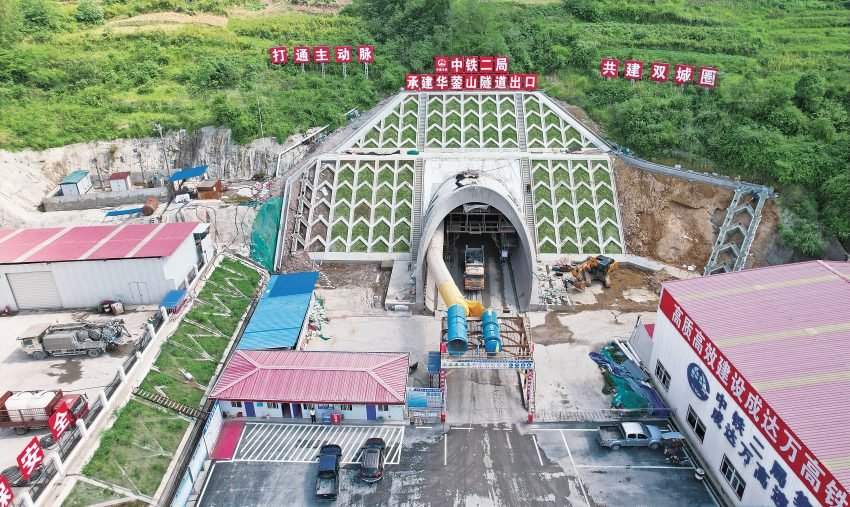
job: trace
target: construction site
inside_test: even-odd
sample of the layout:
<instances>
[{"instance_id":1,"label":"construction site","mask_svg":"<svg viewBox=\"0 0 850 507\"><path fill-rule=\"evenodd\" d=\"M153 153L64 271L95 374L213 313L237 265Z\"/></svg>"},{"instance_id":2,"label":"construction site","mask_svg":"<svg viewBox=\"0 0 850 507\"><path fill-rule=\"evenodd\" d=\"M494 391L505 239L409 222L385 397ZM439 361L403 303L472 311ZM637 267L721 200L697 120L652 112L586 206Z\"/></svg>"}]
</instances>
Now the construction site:
<instances>
[{"instance_id":1,"label":"construction site","mask_svg":"<svg viewBox=\"0 0 850 507\"><path fill-rule=\"evenodd\" d=\"M57 389L80 391L114 409L133 402L147 411L174 410L175 432L186 436L155 453L160 472L143 487L140 477L85 467L82 480L71 477L103 446L94 435L77 454L62 455L57 480L36 481L25 505L58 505L91 487L110 498L159 505L265 505L284 496L299 505L313 503L314 462L321 444L341 444L340 505L614 505L626 494L638 505L737 505L720 469L701 458L690 432L686 465L673 464L654 448L610 452L596 443L598 425L635 421L685 433L687 408L669 406L663 377L652 360L652 327L661 314L662 294L681 280L710 279L787 260L775 237L779 216L771 187L641 160L610 144L592 122L578 120L566 105L540 91L516 92L399 92L332 133L320 127L263 150L265 161L248 163L234 178L223 167L184 150L160 169L120 176L132 188L107 191L99 164L93 188L103 194L139 191L123 204L78 210L34 211L37 201L56 192L47 184L0 222L0 250L21 240L28 228L52 225L0 261L0 277L9 272L9 290L0 285L0 308L8 308L0 326L8 338L1 392L48 387L32 380L59 370ZM130 323L107 344L67 340L50 353L44 324L86 319L70 315L60 272L54 268L58 300L27 298L15 279L33 263L91 263L113 240L144 224L153 228L109 263L148 262L132 256L181 260L184 236L188 259L174 286L132 285L128 296L102 297L128 305ZM356 478L366 437L386 439L387 478L375 487ZM58 185L78 160L52 152L51 157L19 156L16 166L31 179L46 171ZM101 360L109 374L128 357L137 357L143 368L121 367L117 400L99 395ZM165 224L186 223L186 230L161 239L175 244L170 250L142 255ZM340 395L329 394L305 377L283 377L289 369L315 368ZM117 226L94 238L61 239L72 226ZM78 246L79 252L59 259L38 252L52 241ZM355 370L378 380L374 391L351 392ZM168 158L168 141L149 143L144 159ZM2 433L0 443L10 457L27 440ZM311 354L317 366L291 366L298 353ZM8 198L22 182L3 181L0 194ZM119 415L90 421L105 432ZM111 173L123 173L122 157L112 157ZM88 356L88 360L46 358L64 354ZM211 304L225 312L192 313ZM164 352L145 350L143 340L150 340ZM265 379L243 387L250 374ZM22 498L27 481L14 488ZM8 345L19 337L24 348Z\"/></svg>"}]
</instances>

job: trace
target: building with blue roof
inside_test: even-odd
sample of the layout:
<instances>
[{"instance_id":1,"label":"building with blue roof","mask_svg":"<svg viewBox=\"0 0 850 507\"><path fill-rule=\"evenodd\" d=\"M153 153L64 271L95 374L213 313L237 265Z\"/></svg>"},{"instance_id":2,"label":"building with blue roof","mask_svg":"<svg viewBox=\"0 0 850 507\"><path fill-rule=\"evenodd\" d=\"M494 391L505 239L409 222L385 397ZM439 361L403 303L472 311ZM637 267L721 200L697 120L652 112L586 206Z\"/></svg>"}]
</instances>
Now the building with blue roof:
<instances>
[{"instance_id":1,"label":"building with blue roof","mask_svg":"<svg viewBox=\"0 0 850 507\"><path fill-rule=\"evenodd\" d=\"M303 335L308 320L307 316L318 276L318 272L304 272L292 274L272 275L237 346L239 350L295 349Z\"/></svg>"}]
</instances>

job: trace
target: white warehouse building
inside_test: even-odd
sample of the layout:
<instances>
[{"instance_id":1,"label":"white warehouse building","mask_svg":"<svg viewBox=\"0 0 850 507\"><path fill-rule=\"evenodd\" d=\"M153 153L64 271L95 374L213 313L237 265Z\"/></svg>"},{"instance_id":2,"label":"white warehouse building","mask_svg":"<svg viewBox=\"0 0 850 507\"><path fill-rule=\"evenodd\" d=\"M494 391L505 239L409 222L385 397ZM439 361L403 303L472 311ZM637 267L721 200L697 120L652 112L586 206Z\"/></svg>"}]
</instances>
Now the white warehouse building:
<instances>
[{"instance_id":1,"label":"white warehouse building","mask_svg":"<svg viewBox=\"0 0 850 507\"><path fill-rule=\"evenodd\" d=\"M847 506L850 477L850 317L850 263L816 261L723 274L665 283L654 326L638 326L632 339L653 376L653 382L674 413L674 417L698 455L699 463L721 488L727 504L745 506Z\"/></svg>"},{"instance_id":2,"label":"white warehouse building","mask_svg":"<svg viewBox=\"0 0 850 507\"><path fill-rule=\"evenodd\" d=\"M0 309L22 310L94 307L103 299L137 305L158 303L169 290L186 288L198 273L198 269L213 258L214 250L208 231L209 225L190 222L156 224L132 224L101 226L58 227L34 229L0 230Z\"/></svg>"}]
</instances>

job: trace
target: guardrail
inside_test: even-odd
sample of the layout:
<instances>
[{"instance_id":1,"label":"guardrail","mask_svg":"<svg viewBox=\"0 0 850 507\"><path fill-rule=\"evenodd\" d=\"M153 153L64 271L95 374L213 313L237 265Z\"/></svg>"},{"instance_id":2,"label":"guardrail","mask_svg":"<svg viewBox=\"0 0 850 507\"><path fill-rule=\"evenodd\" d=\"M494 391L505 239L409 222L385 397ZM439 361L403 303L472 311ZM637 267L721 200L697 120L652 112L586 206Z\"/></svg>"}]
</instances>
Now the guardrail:
<instances>
[{"instance_id":1,"label":"guardrail","mask_svg":"<svg viewBox=\"0 0 850 507\"><path fill-rule=\"evenodd\" d=\"M612 422L617 422L631 420L664 420L673 416L672 410L665 408L661 409L607 409L573 410L536 410L534 416L536 422L591 422L595 423Z\"/></svg>"}]
</instances>

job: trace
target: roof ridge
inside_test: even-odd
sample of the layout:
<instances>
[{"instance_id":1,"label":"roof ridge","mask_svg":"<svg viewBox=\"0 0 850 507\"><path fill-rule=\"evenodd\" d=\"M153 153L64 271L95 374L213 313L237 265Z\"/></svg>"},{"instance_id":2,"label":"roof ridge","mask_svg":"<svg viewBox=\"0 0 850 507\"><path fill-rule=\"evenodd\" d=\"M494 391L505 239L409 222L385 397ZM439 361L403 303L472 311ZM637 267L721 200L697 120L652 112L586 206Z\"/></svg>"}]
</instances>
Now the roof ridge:
<instances>
[{"instance_id":1,"label":"roof ridge","mask_svg":"<svg viewBox=\"0 0 850 507\"><path fill-rule=\"evenodd\" d=\"M821 260L817 260L816 262L837 276L845 281L845 282L850 283L850 277L838 271L830 265L825 262L826 261Z\"/></svg>"},{"instance_id":2,"label":"roof ridge","mask_svg":"<svg viewBox=\"0 0 850 507\"><path fill-rule=\"evenodd\" d=\"M224 391L231 388L245 380L249 377L257 373L259 370L257 363L242 353L242 351L237 351L237 354L245 359L255 367L253 369L238 377L226 384L222 385L216 385L210 393L210 398ZM235 358L235 354L231 360ZM232 364L229 360L228 364Z\"/></svg>"},{"instance_id":3,"label":"roof ridge","mask_svg":"<svg viewBox=\"0 0 850 507\"><path fill-rule=\"evenodd\" d=\"M379 364L374 366L368 370L369 375L377 382L381 385L392 395L399 401L404 402L404 396L388 386L386 382L381 378L378 375L374 370L379 367L381 367L395 361L397 361L401 358L394 358L394 359L385 361ZM408 364L409 362L409 355L408 357Z\"/></svg>"}]
</instances>

